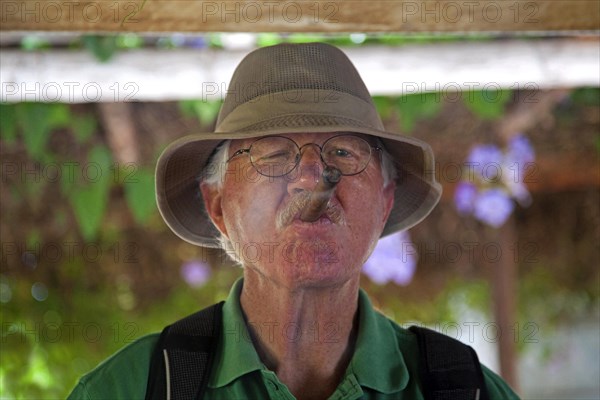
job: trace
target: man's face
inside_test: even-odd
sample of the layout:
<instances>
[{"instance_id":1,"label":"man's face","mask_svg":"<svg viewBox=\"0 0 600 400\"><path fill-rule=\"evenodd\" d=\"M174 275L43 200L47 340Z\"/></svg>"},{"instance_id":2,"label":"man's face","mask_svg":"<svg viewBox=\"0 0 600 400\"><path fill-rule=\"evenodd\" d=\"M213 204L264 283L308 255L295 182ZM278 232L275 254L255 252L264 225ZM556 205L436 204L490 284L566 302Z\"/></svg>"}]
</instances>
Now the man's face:
<instances>
[{"instance_id":1,"label":"man's face","mask_svg":"<svg viewBox=\"0 0 600 400\"><path fill-rule=\"evenodd\" d=\"M264 277L290 288L339 285L351 279L358 279L362 265L375 246L389 214L393 201L394 183L384 188L379 156L375 150L365 171L353 176L343 176L335 191L330 203L334 215L325 215L314 223L301 221L293 204L303 193L313 191L321 177L324 166L319 156L319 149L315 146L307 146L303 149L301 161L296 169L287 176L272 178L259 175L250 164L250 157L246 153L233 158L227 166L227 172L221 192L202 188L209 213L219 230L229 238L246 268L250 268ZM300 147L307 143L323 144L326 140L337 134L309 133L283 135L295 141ZM240 149L248 148L257 139L233 140L229 150L230 156ZM374 145L374 138L364 135L365 139ZM281 218L285 214L294 218Z\"/></svg>"}]
</instances>

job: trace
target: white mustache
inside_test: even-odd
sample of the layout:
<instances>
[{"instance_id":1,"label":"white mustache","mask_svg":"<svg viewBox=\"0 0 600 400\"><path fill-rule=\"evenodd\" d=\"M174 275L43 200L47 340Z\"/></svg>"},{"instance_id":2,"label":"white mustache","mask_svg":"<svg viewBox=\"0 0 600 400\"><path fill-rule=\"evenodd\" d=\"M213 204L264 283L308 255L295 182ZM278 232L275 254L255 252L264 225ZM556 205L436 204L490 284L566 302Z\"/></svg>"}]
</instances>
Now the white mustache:
<instances>
[{"instance_id":1,"label":"white mustache","mask_svg":"<svg viewBox=\"0 0 600 400\"><path fill-rule=\"evenodd\" d=\"M277 229L282 229L292 223L299 215L309 202L310 201L311 191L303 191L294 195L289 202L278 214L276 218L276 225ZM325 215L334 223L340 225L345 225L345 219L342 208L338 204L328 203Z\"/></svg>"}]
</instances>

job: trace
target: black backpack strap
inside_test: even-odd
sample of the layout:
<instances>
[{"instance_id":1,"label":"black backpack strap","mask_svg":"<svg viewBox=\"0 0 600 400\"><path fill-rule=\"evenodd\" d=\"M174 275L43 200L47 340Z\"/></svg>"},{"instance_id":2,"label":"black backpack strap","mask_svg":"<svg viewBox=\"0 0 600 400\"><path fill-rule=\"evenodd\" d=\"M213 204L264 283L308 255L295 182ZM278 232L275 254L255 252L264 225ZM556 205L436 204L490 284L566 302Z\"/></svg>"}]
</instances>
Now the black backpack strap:
<instances>
[{"instance_id":1,"label":"black backpack strap","mask_svg":"<svg viewBox=\"0 0 600 400\"><path fill-rule=\"evenodd\" d=\"M469 346L453 338L423 327L412 326L408 329L417 335L420 356L419 361L420 376L424 398L428 400L489 400L489 396L486 388L481 366L475 351Z\"/></svg>"},{"instance_id":2,"label":"black backpack strap","mask_svg":"<svg viewBox=\"0 0 600 400\"><path fill-rule=\"evenodd\" d=\"M220 302L187 317L165 328L162 332L154 350L151 361L145 400L158 400L201 399L206 389L218 342L220 338L222 322L222 307L225 302Z\"/></svg>"}]
</instances>

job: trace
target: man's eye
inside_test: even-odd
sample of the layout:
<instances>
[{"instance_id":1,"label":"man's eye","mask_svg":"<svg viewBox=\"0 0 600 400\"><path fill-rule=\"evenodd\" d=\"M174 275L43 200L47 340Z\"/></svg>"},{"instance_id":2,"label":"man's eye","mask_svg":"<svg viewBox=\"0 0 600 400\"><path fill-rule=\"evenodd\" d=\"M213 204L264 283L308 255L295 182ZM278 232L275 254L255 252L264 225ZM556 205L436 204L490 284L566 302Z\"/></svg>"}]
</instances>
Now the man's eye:
<instances>
[{"instance_id":1,"label":"man's eye","mask_svg":"<svg viewBox=\"0 0 600 400\"><path fill-rule=\"evenodd\" d=\"M349 151L345 149L339 148L332 150L332 155L336 157L343 158L347 158L352 157L352 153Z\"/></svg>"},{"instance_id":2,"label":"man's eye","mask_svg":"<svg viewBox=\"0 0 600 400\"><path fill-rule=\"evenodd\" d=\"M262 155L259 159L260 161L267 162L286 160L290 157L290 153L287 151L276 151L266 154Z\"/></svg>"}]
</instances>

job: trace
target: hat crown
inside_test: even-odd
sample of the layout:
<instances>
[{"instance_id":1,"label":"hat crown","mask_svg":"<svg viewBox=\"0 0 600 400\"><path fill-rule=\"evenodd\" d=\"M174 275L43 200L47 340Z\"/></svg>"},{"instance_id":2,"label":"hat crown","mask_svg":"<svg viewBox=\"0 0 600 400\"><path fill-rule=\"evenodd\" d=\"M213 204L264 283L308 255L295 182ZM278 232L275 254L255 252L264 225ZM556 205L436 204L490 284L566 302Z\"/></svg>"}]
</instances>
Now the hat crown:
<instances>
[{"instance_id":1,"label":"hat crown","mask_svg":"<svg viewBox=\"0 0 600 400\"><path fill-rule=\"evenodd\" d=\"M300 91L319 91L330 92L333 98L336 93L345 93L359 98L374 107L370 94L360 75L348 57L339 49L330 45L322 43L307 43L305 44L282 44L258 49L250 53L240 62L233 75L222 107L217 120L217 128L225 118L240 105L250 102L260 97L277 93L288 93L287 97L291 99ZM323 92L318 95L323 96Z\"/></svg>"},{"instance_id":2,"label":"hat crown","mask_svg":"<svg viewBox=\"0 0 600 400\"><path fill-rule=\"evenodd\" d=\"M441 186L435 181L433 152L427 144L417 139L386 131L365 85L354 66L342 51L332 46L318 43L303 44L284 44L258 49L246 56L235 71L214 132L189 135L176 140L165 149L158 160L156 171L156 195L158 207L167 225L184 240L202 246L219 247L219 232L209 219L204 203L198 193L198 175L202 176L209 160L218 144L227 139L251 139L265 136L309 132L329 134L336 132L353 132L379 137L398 168L399 178L396 183L394 205L381 235L409 228L424 218L434 207L441 195Z\"/></svg>"}]
</instances>

